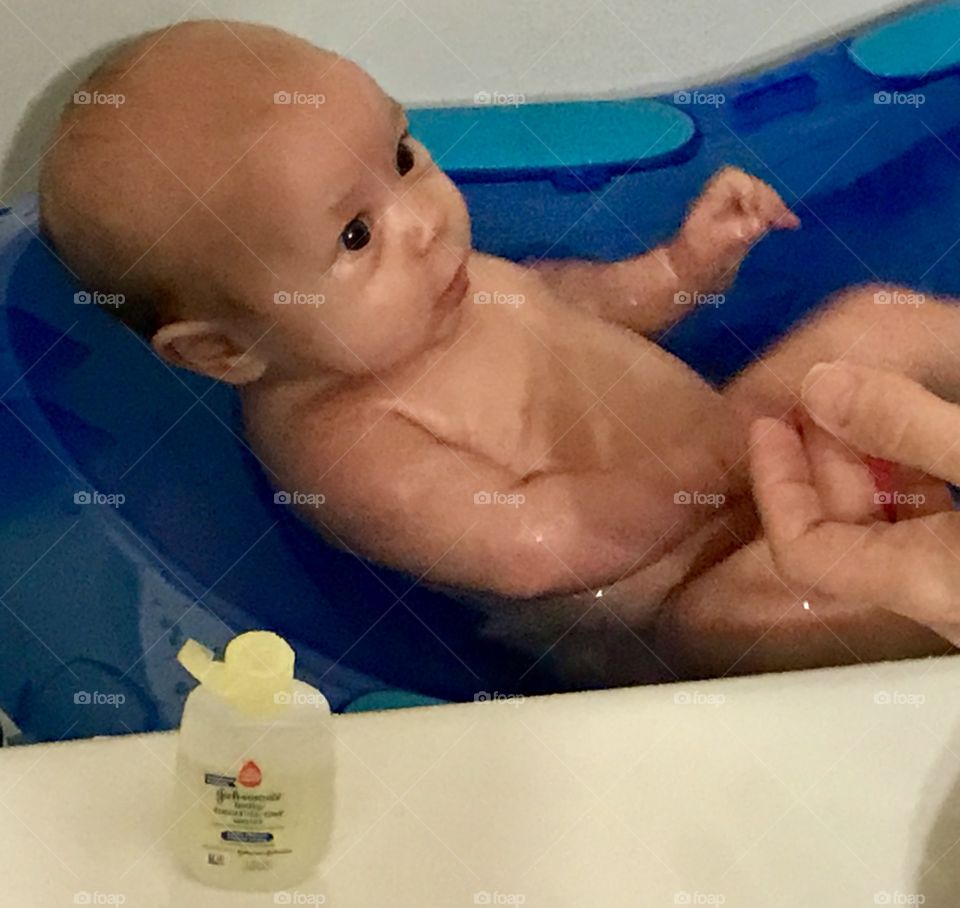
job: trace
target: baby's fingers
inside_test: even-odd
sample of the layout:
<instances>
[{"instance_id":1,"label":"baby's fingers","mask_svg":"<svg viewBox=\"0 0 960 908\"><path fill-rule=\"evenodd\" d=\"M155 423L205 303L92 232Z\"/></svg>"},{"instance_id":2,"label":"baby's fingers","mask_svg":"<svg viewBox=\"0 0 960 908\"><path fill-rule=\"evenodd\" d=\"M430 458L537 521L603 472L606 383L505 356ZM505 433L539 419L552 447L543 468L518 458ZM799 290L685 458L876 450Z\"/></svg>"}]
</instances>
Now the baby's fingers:
<instances>
[{"instance_id":1,"label":"baby's fingers","mask_svg":"<svg viewBox=\"0 0 960 908\"><path fill-rule=\"evenodd\" d=\"M715 174L707 184L699 200L700 209L709 211L717 220L740 220L747 212L745 205L751 191L751 178L745 173L734 168L727 167Z\"/></svg>"},{"instance_id":2,"label":"baby's fingers","mask_svg":"<svg viewBox=\"0 0 960 908\"><path fill-rule=\"evenodd\" d=\"M772 187L758 179L754 178L753 192L750 207L752 213L762 221L767 228L778 229L797 229L800 225L800 220L794 212L790 211L777 193Z\"/></svg>"},{"instance_id":3,"label":"baby's fingers","mask_svg":"<svg viewBox=\"0 0 960 908\"><path fill-rule=\"evenodd\" d=\"M801 228L801 220L795 212L783 205L782 210L771 220L771 227L774 229L782 229L795 230Z\"/></svg>"}]
</instances>

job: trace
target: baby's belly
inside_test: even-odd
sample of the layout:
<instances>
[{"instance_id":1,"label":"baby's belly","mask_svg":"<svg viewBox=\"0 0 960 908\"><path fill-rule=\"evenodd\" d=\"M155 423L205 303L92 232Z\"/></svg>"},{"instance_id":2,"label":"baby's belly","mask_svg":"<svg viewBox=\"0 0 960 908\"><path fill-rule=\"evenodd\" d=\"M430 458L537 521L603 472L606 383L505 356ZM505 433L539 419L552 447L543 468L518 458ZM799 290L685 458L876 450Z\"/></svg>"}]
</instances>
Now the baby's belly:
<instances>
[{"instance_id":1,"label":"baby's belly","mask_svg":"<svg viewBox=\"0 0 960 908\"><path fill-rule=\"evenodd\" d=\"M710 546L716 546L731 513L740 509L748 487L743 452L745 434L721 396L688 367L649 340L561 303L532 300L510 311L478 307L475 324L450 355L430 369L430 380L401 395L406 413L446 444L476 453L510 471L516 488L534 477L555 476L560 483L575 484L578 474L613 473L640 490L644 506L623 534L637 540L637 565L644 569L611 579L603 594L605 605L620 612L631 625L641 626ZM552 599L557 617L578 607L582 594ZM498 614L496 601L488 598L491 614Z\"/></svg>"},{"instance_id":2,"label":"baby's belly","mask_svg":"<svg viewBox=\"0 0 960 908\"><path fill-rule=\"evenodd\" d=\"M750 496L730 500L671 551L654 562L599 587L565 595L543 597L522 601L505 599L473 591L437 588L477 609L483 617L481 634L528 656L539 678L553 679L557 690L674 680L675 674L656 648L656 622L672 596L701 573L724 559L760 533L759 519Z\"/></svg>"},{"instance_id":3,"label":"baby's belly","mask_svg":"<svg viewBox=\"0 0 960 908\"><path fill-rule=\"evenodd\" d=\"M549 603L561 608L569 604L588 606L601 599L603 607L586 626L607 622L613 617L634 629L646 628L656 618L661 603L691 579L718 563L743 545L755 539L760 533L760 522L753 500L747 495L726 501L713 515L707 516L676 545L658 559L640 565L596 587L567 595L538 597L536 602L541 605ZM503 601L496 597L484 596L484 600L494 606Z\"/></svg>"}]
</instances>

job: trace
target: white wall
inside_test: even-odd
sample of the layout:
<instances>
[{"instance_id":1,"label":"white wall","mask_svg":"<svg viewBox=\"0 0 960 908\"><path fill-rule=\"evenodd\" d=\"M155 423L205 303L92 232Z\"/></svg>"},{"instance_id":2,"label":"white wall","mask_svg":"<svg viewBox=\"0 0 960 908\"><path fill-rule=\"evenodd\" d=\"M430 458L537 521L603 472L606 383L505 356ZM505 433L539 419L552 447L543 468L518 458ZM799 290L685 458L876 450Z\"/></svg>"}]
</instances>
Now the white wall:
<instances>
[{"instance_id":1,"label":"white wall","mask_svg":"<svg viewBox=\"0 0 960 908\"><path fill-rule=\"evenodd\" d=\"M51 122L76 82L100 61L106 44L186 18L233 18L267 22L288 29L350 57L368 69L388 91L406 104L470 103L478 90L522 93L528 100L645 94L692 85L723 74L733 74L768 63L818 40L830 40L857 23L910 4L911 0L256 0L0 0L0 65L4 89L0 103L0 198L5 201L35 186L35 167Z\"/></svg>"}]
</instances>

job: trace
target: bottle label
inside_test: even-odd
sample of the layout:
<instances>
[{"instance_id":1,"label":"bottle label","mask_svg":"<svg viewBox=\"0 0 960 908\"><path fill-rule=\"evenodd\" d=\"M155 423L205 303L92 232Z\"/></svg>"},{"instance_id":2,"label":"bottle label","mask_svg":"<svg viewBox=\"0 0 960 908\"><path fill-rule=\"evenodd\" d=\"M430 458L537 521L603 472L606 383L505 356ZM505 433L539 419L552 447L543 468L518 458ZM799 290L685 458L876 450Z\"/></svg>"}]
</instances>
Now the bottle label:
<instances>
[{"instance_id":1,"label":"bottle label","mask_svg":"<svg viewBox=\"0 0 960 908\"><path fill-rule=\"evenodd\" d=\"M284 794L264 784L264 772L254 760L246 760L235 774L203 770L204 791L209 795L199 807L207 817L207 828L211 834L204 837L208 865L224 867L238 863L243 871L272 870L276 856L291 854L293 850L282 845L286 810Z\"/></svg>"}]
</instances>

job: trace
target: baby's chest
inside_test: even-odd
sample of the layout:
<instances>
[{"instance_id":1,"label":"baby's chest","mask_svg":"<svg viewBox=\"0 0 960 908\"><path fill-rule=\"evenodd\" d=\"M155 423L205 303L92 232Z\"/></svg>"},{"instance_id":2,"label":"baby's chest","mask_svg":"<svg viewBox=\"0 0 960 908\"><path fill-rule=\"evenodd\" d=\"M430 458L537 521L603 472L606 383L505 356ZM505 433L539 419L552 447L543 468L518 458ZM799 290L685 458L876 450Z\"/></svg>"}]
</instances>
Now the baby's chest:
<instances>
[{"instance_id":1,"label":"baby's chest","mask_svg":"<svg viewBox=\"0 0 960 908\"><path fill-rule=\"evenodd\" d=\"M618 462L643 463L656 448L670 447L655 419L649 417L654 410L662 414L662 401L645 400L641 372L630 368L643 353L642 344L601 323L566 318L565 312L541 311L483 311L469 336L397 402L396 406L444 442L488 458L521 477L536 473L609 468Z\"/></svg>"},{"instance_id":2,"label":"baby's chest","mask_svg":"<svg viewBox=\"0 0 960 908\"><path fill-rule=\"evenodd\" d=\"M553 381L541 357L516 332L499 330L489 344L470 346L453 352L431 368L421 381L400 396L395 406L446 444L480 455L512 470L519 476L541 469L545 460L552 463L556 457L555 444L559 435L556 428L562 421L564 411L578 404L568 393L563 403L551 402L544 393L545 387Z\"/></svg>"}]
</instances>

